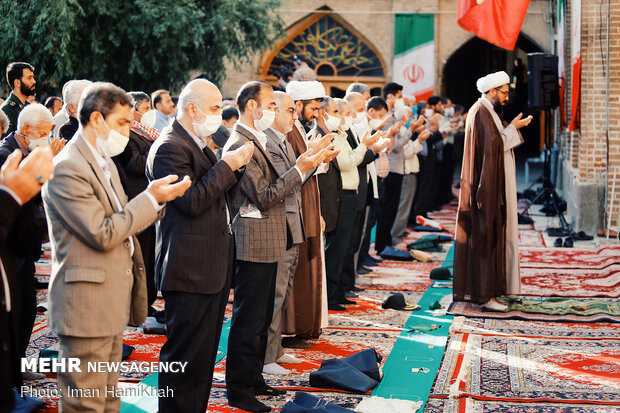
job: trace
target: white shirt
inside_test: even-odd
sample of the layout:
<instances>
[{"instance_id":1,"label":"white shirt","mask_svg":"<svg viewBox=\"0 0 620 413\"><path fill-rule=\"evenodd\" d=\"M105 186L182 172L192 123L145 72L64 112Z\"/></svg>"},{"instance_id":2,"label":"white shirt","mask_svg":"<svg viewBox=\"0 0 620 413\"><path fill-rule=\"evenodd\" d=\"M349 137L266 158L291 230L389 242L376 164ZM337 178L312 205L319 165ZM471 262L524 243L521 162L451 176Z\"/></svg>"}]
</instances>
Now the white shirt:
<instances>
[{"instance_id":1,"label":"white shirt","mask_svg":"<svg viewBox=\"0 0 620 413\"><path fill-rule=\"evenodd\" d=\"M111 173L109 169L109 162L113 162L108 157L107 161L90 143L86 138L84 140L91 151L97 163L102 170L107 181L110 186L115 204L118 211L122 211L123 208L117 195L115 192L111 182ZM156 211L162 210L163 205L159 205L153 195L148 192L146 192L147 197L150 199ZM132 257L135 251L135 246L131 235L128 239L130 243L130 254Z\"/></svg>"},{"instance_id":2,"label":"white shirt","mask_svg":"<svg viewBox=\"0 0 620 413\"><path fill-rule=\"evenodd\" d=\"M243 127L254 135L258 140L263 150L266 150L267 137L265 133L261 131L259 131L247 125L246 125L239 120L236 123Z\"/></svg>"}]
</instances>

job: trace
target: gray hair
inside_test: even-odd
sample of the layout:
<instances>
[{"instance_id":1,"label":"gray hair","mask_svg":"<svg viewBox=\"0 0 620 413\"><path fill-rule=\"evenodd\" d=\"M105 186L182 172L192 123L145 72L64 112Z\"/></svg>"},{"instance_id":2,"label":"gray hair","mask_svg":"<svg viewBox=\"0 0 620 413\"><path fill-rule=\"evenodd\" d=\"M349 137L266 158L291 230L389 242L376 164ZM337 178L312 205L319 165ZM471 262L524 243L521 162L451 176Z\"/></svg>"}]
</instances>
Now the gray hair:
<instances>
[{"instance_id":1,"label":"gray hair","mask_svg":"<svg viewBox=\"0 0 620 413\"><path fill-rule=\"evenodd\" d=\"M33 127L37 126L41 123L45 121L49 122L51 124L55 123L50 111L43 105L38 103L33 103L35 104L30 104L24 107L19 114L18 118L17 127L17 131L20 132L25 124L27 124Z\"/></svg>"},{"instance_id":2,"label":"gray hair","mask_svg":"<svg viewBox=\"0 0 620 413\"><path fill-rule=\"evenodd\" d=\"M185 112L189 103L193 103L199 107L203 105L205 101L206 96L200 88L194 87L199 84L210 85L214 84L205 79L199 78L191 81L185 86L179 95L178 102L177 106L179 111L183 113Z\"/></svg>"},{"instance_id":3,"label":"gray hair","mask_svg":"<svg viewBox=\"0 0 620 413\"><path fill-rule=\"evenodd\" d=\"M362 94L367 91L370 92L370 88L366 85L361 83L351 83L346 90L346 94L348 94L352 92L356 92Z\"/></svg>"},{"instance_id":4,"label":"gray hair","mask_svg":"<svg viewBox=\"0 0 620 413\"><path fill-rule=\"evenodd\" d=\"M142 102L146 100L150 103L150 98L145 92L139 91L131 91L126 93L132 98L132 103L133 109L137 111L138 107L142 104Z\"/></svg>"},{"instance_id":5,"label":"gray hair","mask_svg":"<svg viewBox=\"0 0 620 413\"><path fill-rule=\"evenodd\" d=\"M9 120L4 111L0 110L0 127L2 131L3 134L6 133L9 127Z\"/></svg>"},{"instance_id":6,"label":"gray hair","mask_svg":"<svg viewBox=\"0 0 620 413\"><path fill-rule=\"evenodd\" d=\"M76 112L82 93L86 87L90 86L93 83L91 81L84 79L79 80L70 80L66 82L62 90L63 102L63 107L68 116L71 116L69 109L69 104L73 104L76 108ZM77 118L77 112L76 115Z\"/></svg>"},{"instance_id":7,"label":"gray hair","mask_svg":"<svg viewBox=\"0 0 620 413\"><path fill-rule=\"evenodd\" d=\"M341 111L343 106L346 105L350 108L349 102L347 100L339 98L335 99L335 101L338 106L338 110Z\"/></svg>"},{"instance_id":8,"label":"gray hair","mask_svg":"<svg viewBox=\"0 0 620 413\"><path fill-rule=\"evenodd\" d=\"M327 110L330 104L330 102L334 102L335 104L335 100L331 97L327 96L325 96L320 106L321 109Z\"/></svg>"}]
</instances>

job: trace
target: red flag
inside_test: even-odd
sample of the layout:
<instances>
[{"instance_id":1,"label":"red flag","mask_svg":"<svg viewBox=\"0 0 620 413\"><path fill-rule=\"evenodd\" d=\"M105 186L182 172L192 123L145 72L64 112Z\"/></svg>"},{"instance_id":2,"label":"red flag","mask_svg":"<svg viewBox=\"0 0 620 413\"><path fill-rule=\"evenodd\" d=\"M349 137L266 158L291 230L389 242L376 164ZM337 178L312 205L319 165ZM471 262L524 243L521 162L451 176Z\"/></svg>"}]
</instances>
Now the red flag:
<instances>
[{"instance_id":1,"label":"red flag","mask_svg":"<svg viewBox=\"0 0 620 413\"><path fill-rule=\"evenodd\" d=\"M520 32L523 21L525 17L530 0L458 0L458 9L457 22L464 29L474 34L478 37L504 49L513 50Z\"/></svg>"}]
</instances>

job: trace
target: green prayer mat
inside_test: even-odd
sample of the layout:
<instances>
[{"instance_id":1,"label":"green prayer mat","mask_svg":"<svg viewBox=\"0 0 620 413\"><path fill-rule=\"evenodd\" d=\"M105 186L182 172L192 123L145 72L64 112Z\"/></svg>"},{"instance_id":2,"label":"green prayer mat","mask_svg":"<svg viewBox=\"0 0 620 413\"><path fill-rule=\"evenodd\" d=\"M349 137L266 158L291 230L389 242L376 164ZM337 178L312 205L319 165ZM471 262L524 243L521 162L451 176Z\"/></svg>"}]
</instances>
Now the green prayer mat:
<instances>
[{"instance_id":1,"label":"green prayer mat","mask_svg":"<svg viewBox=\"0 0 620 413\"><path fill-rule=\"evenodd\" d=\"M143 413L154 412L158 410L158 397L153 394L152 388L158 389L158 373L154 373L144 379L138 383L138 386L144 386L149 387L144 391L145 395L135 396L123 396L121 399L121 407L120 412L125 413ZM228 338L231 324L231 320L228 320L223 326L218 347L218 352L216 358L216 363L223 359L227 352Z\"/></svg>"},{"instance_id":2,"label":"green prayer mat","mask_svg":"<svg viewBox=\"0 0 620 413\"><path fill-rule=\"evenodd\" d=\"M572 298L554 297L543 299L534 299L529 297L515 296L508 296L508 299L498 299L508 306L507 310L499 312L505 312L518 311L526 313L552 315L572 315L587 316L603 314L617 317L620 316L620 301L611 299L607 300L592 298ZM492 311L486 309L484 311Z\"/></svg>"},{"instance_id":3,"label":"green prayer mat","mask_svg":"<svg viewBox=\"0 0 620 413\"><path fill-rule=\"evenodd\" d=\"M426 402L438 371L445 351L450 327L453 317L449 315L436 316L429 307L437 301L441 302L445 296L452 296L452 288L434 288L430 287L418 303L422 307L420 311L412 312L394 346L383 367L383 378L372 394L374 396ZM447 260L452 256L454 247L450 249ZM423 407L418 411L423 411Z\"/></svg>"}]
</instances>

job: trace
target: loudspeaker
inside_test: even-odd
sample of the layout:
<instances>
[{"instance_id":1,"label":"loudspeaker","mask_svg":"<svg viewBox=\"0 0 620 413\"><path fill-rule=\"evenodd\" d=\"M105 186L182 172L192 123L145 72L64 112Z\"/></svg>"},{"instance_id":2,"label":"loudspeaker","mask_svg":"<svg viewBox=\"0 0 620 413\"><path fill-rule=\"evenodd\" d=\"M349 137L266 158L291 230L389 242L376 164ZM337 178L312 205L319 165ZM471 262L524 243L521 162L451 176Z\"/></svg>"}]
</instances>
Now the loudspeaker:
<instances>
[{"instance_id":1,"label":"loudspeaker","mask_svg":"<svg viewBox=\"0 0 620 413\"><path fill-rule=\"evenodd\" d=\"M531 53L527 55L528 67L528 107L533 110L539 110L556 108L559 104L558 62L558 56L544 53Z\"/></svg>"}]
</instances>

